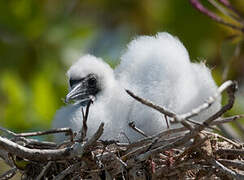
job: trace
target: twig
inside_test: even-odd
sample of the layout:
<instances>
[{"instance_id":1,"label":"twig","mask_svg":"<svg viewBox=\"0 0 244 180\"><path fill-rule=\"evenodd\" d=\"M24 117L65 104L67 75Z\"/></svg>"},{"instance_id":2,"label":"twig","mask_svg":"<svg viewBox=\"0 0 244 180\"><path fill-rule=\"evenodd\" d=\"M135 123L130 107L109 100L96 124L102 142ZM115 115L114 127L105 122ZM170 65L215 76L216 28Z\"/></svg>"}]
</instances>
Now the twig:
<instances>
[{"instance_id":1,"label":"twig","mask_svg":"<svg viewBox=\"0 0 244 180\"><path fill-rule=\"evenodd\" d=\"M83 155L89 147L93 145L101 136L103 134L104 128L104 123L102 122L99 127L98 129L92 137L83 145L80 143L76 143L72 146L74 147L72 152L71 155L72 157L77 156L82 157Z\"/></svg>"},{"instance_id":2,"label":"twig","mask_svg":"<svg viewBox=\"0 0 244 180\"><path fill-rule=\"evenodd\" d=\"M56 128L58 129L53 129L45 131L41 131L33 132L23 133L15 134L16 137L25 137L36 136L45 135L59 133L68 133L70 136L72 143L73 141L73 132L71 128Z\"/></svg>"},{"instance_id":3,"label":"twig","mask_svg":"<svg viewBox=\"0 0 244 180\"><path fill-rule=\"evenodd\" d=\"M212 165L213 165L222 172L227 175L232 177L233 179L242 180L244 179L244 175L237 173L229 169L216 160L215 159L211 159L210 161Z\"/></svg>"},{"instance_id":4,"label":"twig","mask_svg":"<svg viewBox=\"0 0 244 180\"><path fill-rule=\"evenodd\" d=\"M78 156L82 156L87 148L91 145L102 135L104 123L103 124L102 122L97 131L88 142L87 141L84 145L77 142L73 145L70 147L55 150L53 149L49 150L43 149L32 149L24 147L5 138L1 137L0 138L0 147L10 153L23 158L35 161L41 161L39 162L54 160L52 161L59 160L69 159Z\"/></svg>"},{"instance_id":5,"label":"twig","mask_svg":"<svg viewBox=\"0 0 244 180\"><path fill-rule=\"evenodd\" d=\"M9 130L2 127L0 127L0 130L7 134L12 136L16 136L16 133L13 132Z\"/></svg>"},{"instance_id":6,"label":"twig","mask_svg":"<svg viewBox=\"0 0 244 180\"><path fill-rule=\"evenodd\" d=\"M176 164L178 164L181 159L182 158L191 151L196 148L203 144L208 138L206 135L205 137L198 142L195 142L197 143L184 150L184 152L183 152L176 158L175 163Z\"/></svg>"},{"instance_id":7,"label":"twig","mask_svg":"<svg viewBox=\"0 0 244 180\"><path fill-rule=\"evenodd\" d=\"M19 141L21 141L29 145L38 145L42 146L55 147L57 146L56 143L44 141L39 141L35 139L27 139L23 137L20 137L21 134L24 135L28 134L32 135L32 133L25 133L18 134L11 131L2 127L0 127L0 130L9 135L14 137L13 140L14 142Z\"/></svg>"},{"instance_id":8,"label":"twig","mask_svg":"<svg viewBox=\"0 0 244 180\"><path fill-rule=\"evenodd\" d=\"M160 141L158 140L156 144L152 145L152 148L150 149L154 149L160 147L161 147L170 143L175 142L175 141L180 139L185 136L185 134L181 134L178 136L167 139L164 139Z\"/></svg>"},{"instance_id":9,"label":"twig","mask_svg":"<svg viewBox=\"0 0 244 180\"><path fill-rule=\"evenodd\" d=\"M104 130L104 123L102 122L99 127L97 131L95 133L84 146L84 150L85 149L90 146L94 144L102 135Z\"/></svg>"},{"instance_id":10,"label":"twig","mask_svg":"<svg viewBox=\"0 0 244 180\"><path fill-rule=\"evenodd\" d=\"M196 108L193 109L189 112L175 117L178 119L176 120L180 122L182 120L188 119L198 115L201 112L207 109L213 104L223 91L230 87L233 83L232 81L227 81L223 83L218 89L218 90L213 96L209 97L207 101Z\"/></svg>"},{"instance_id":11,"label":"twig","mask_svg":"<svg viewBox=\"0 0 244 180\"><path fill-rule=\"evenodd\" d=\"M191 118L197 115L201 112L205 110L211 106L224 90L231 88L231 90L228 90L228 93L230 98L229 99L231 102L228 103L228 106L224 106L221 110L213 116L211 116L208 120L204 121L204 125L208 127L214 119L218 119L216 118L221 116L221 115L232 107L234 102L234 94L236 90L236 83L231 81L227 81L221 85L218 89L218 90L214 95L214 96L209 97L206 103L204 103L196 108L195 108L190 112L180 115L178 115L173 112L166 109L149 101L135 95L135 94L128 90L125 91L132 97L143 104L152 108L170 117L174 118L177 122L181 122L185 127L191 130L192 130L192 126L188 123L187 124L186 120ZM200 127L204 129L203 125Z\"/></svg>"},{"instance_id":12,"label":"twig","mask_svg":"<svg viewBox=\"0 0 244 180\"><path fill-rule=\"evenodd\" d=\"M199 11L204 14L211 18L213 20L219 23L227 26L232 28L233 29L237 30L243 33L244 31L244 27L236 26L235 24L231 24L231 23L225 21L225 20L218 16L214 13L210 11L202 5L199 1L200 0L189 0L190 2L193 6L194 7Z\"/></svg>"},{"instance_id":13,"label":"twig","mask_svg":"<svg viewBox=\"0 0 244 180\"><path fill-rule=\"evenodd\" d=\"M241 21L242 16L239 11L238 11L233 7L229 1L230 0L218 0L219 2L229 9L238 16L238 17ZM243 24L243 21L242 22Z\"/></svg>"},{"instance_id":14,"label":"twig","mask_svg":"<svg viewBox=\"0 0 244 180\"><path fill-rule=\"evenodd\" d=\"M134 121L133 121L128 124L133 130L134 130L145 137L148 137L142 130L136 127Z\"/></svg>"},{"instance_id":15,"label":"twig","mask_svg":"<svg viewBox=\"0 0 244 180\"><path fill-rule=\"evenodd\" d=\"M44 141L40 141L36 139L31 139L27 138L29 139L22 137L15 137L12 139L10 139L14 142L22 141L23 142L28 146L39 146L43 148L41 149L48 149L57 148L57 144L53 142Z\"/></svg>"},{"instance_id":16,"label":"twig","mask_svg":"<svg viewBox=\"0 0 244 180\"><path fill-rule=\"evenodd\" d=\"M149 146L147 150L145 151L149 151L154 145L156 145L159 139L160 138L155 138Z\"/></svg>"},{"instance_id":17,"label":"twig","mask_svg":"<svg viewBox=\"0 0 244 180\"><path fill-rule=\"evenodd\" d=\"M237 83L232 81L225 81L218 89L218 91L214 96L209 98L207 102L192 110L191 112L183 114L184 115L179 115L176 117L177 121L185 121L185 120L194 116L208 108L210 105L208 104L212 104L219 95L225 90L227 90L228 98L229 96L228 103L224 106L217 112L204 121L202 125L197 126L194 130L195 131L193 134L202 130L206 127L210 126L211 123L216 119L222 115L227 111L232 108L234 103L235 97L235 95L234 95L237 89Z\"/></svg>"},{"instance_id":18,"label":"twig","mask_svg":"<svg viewBox=\"0 0 244 180\"><path fill-rule=\"evenodd\" d=\"M121 163L124 168L127 168L128 166L120 157L116 157L116 161L117 160Z\"/></svg>"},{"instance_id":19,"label":"twig","mask_svg":"<svg viewBox=\"0 0 244 180\"><path fill-rule=\"evenodd\" d=\"M126 89L126 92L132 97L141 103L154 109L169 117L174 117L175 115L175 113L167 109L155 104L152 102L148 100L146 100L136 95L132 92L131 91Z\"/></svg>"},{"instance_id":20,"label":"twig","mask_svg":"<svg viewBox=\"0 0 244 180\"><path fill-rule=\"evenodd\" d=\"M235 15L232 15L234 14L229 12L214 0L208 0L212 5L225 15L229 17L239 23L241 23L241 20L239 16L235 16L237 15L235 12ZM232 10L231 12L233 12Z\"/></svg>"},{"instance_id":21,"label":"twig","mask_svg":"<svg viewBox=\"0 0 244 180\"><path fill-rule=\"evenodd\" d=\"M220 109L220 110L210 117L205 121L203 123L207 126L209 126L212 122L213 121L224 114L224 113L232 108L234 104L235 98L235 93L237 89L237 83L232 81L227 81L221 85L218 90L220 94L221 93L225 90L227 90L228 98L229 96L228 103L224 106Z\"/></svg>"},{"instance_id":22,"label":"twig","mask_svg":"<svg viewBox=\"0 0 244 180\"><path fill-rule=\"evenodd\" d=\"M24 147L5 138L0 137L0 147L10 153L20 157L36 161L40 161L55 160L63 159L68 156L70 155L70 150L71 152L72 148L68 148L56 150L45 150L35 149L31 149Z\"/></svg>"},{"instance_id":23,"label":"twig","mask_svg":"<svg viewBox=\"0 0 244 180\"><path fill-rule=\"evenodd\" d=\"M10 179L17 173L18 169L15 167L11 169L6 172L0 176L0 179L2 180L6 180Z\"/></svg>"},{"instance_id":24,"label":"twig","mask_svg":"<svg viewBox=\"0 0 244 180\"><path fill-rule=\"evenodd\" d=\"M72 157L77 156L82 157L83 155L89 147L93 145L101 136L104 130L104 123L102 122L99 127L97 131L95 133L84 145L80 143L77 143L77 142L71 147L73 147L73 151L71 151L71 155L70 156Z\"/></svg>"},{"instance_id":25,"label":"twig","mask_svg":"<svg viewBox=\"0 0 244 180\"><path fill-rule=\"evenodd\" d=\"M215 133L207 131L203 131L204 133L212 135L223 140L224 140L229 143L233 145L237 148L241 148L242 146L239 144L225 137Z\"/></svg>"},{"instance_id":26,"label":"twig","mask_svg":"<svg viewBox=\"0 0 244 180\"><path fill-rule=\"evenodd\" d=\"M87 105L86 108L86 110L85 115L82 107L81 108L83 119L83 125L81 131L81 141L84 141L85 138L87 133L88 128L87 123L89 111L90 106L92 102L92 100L90 100Z\"/></svg>"},{"instance_id":27,"label":"twig","mask_svg":"<svg viewBox=\"0 0 244 180\"><path fill-rule=\"evenodd\" d=\"M221 93L226 89L229 96L229 100L227 104L217 112L202 123L205 125L200 125L195 127L194 130L193 130L188 133L182 138L176 141L164 146L156 148L138 156L136 159L136 160L141 161L143 161L147 159L152 155L170 149L175 148L186 143L187 142L205 128L205 126L210 126L208 125L212 123L211 122L219 117L233 106L234 100L234 93L236 89L236 83L235 83L231 81L228 81L224 83L218 88L219 93ZM186 115L184 114L180 116L184 117L181 119L181 121L185 121L185 119L183 118L192 117L191 113L186 113ZM203 110L205 109L201 107L209 106L207 105L201 105L199 109ZM193 112L192 114L194 114L194 111L191 112Z\"/></svg>"},{"instance_id":28,"label":"twig","mask_svg":"<svg viewBox=\"0 0 244 180\"><path fill-rule=\"evenodd\" d=\"M140 154L141 153L146 151L150 145L151 144L153 143L151 143L143 146L138 147L135 149L134 149L123 156L120 158L124 161L125 161L131 158L131 157L135 157L135 156Z\"/></svg>"},{"instance_id":29,"label":"twig","mask_svg":"<svg viewBox=\"0 0 244 180\"><path fill-rule=\"evenodd\" d=\"M244 149L219 149L215 152L219 155L227 155L238 156L236 157L240 156L244 157Z\"/></svg>"},{"instance_id":30,"label":"twig","mask_svg":"<svg viewBox=\"0 0 244 180\"><path fill-rule=\"evenodd\" d=\"M151 144L154 139L157 138L161 139L165 136L170 136L176 133L176 135L179 131L180 132L188 130L184 127L180 127L182 128L171 129L165 130L155 135L151 136L148 137L140 140L136 142L130 143L131 144L127 145L127 149L126 153L127 153L133 149L134 148L140 147L146 145Z\"/></svg>"},{"instance_id":31,"label":"twig","mask_svg":"<svg viewBox=\"0 0 244 180\"><path fill-rule=\"evenodd\" d=\"M142 98L136 95L132 92L130 90L126 90L127 93L132 97L141 103L158 111L166 116L175 118L176 116L177 115L173 112L165 108L155 104L152 102L148 100ZM182 126L183 124L186 128L191 130L192 128L192 127L188 122L182 121Z\"/></svg>"},{"instance_id":32,"label":"twig","mask_svg":"<svg viewBox=\"0 0 244 180\"><path fill-rule=\"evenodd\" d=\"M50 161L49 161L46 166L45 165L41 172L37 177L36 180L41 180L43 176L44 177L45 176L48 170L52 164L54 162Z\"/></svg>"},{"instance_id":33,"label":"twig","mask_svg":"<svg viewBox=\"0 0 244 180\"><path fill-rule=\"evenodd\" d=\"M188 119L186 119L186 121L191 123L195 125L204 125L200 122L198 122L194 120ZM209 126L206 126L206 128L216 131L219 131L217 128ZM212 121L211 126L213 123Z\"/></svg>"},{"instance_id":34,"label":"twig","mask_svg":"<svg viewBox=\"0 0 244 180\"><path fill-rule=\"evenodd\" d=\"M235 160L220 159L218 159L219 162L227 166L231 166L235 168L237 168L241 170L244 170L244 162Z\"/></svg>"},{"instance_id":35,"label":"twig","mask_svg":"<svg viewBox=\"0 0 244 180\"><path fill-rule=\"evenodd\" d=\"M168 130L170 128L168 119L166 115L164 113L164 116Z\"/></svg>"},{"instance_id":36,"label":"twig","mask_svg":"<svg viewBox=\"0 0 244 180\"><path fill-rule=\"evenodd\" d=\"M236 120L244 117L244 115L236 115L232 116L223 118L220 118L212 122L211 125L217 125L225 123L228 123Z\"/></svg>"},{"instance_id":37,"label":"twig","mask_svg":"<svg viewBox=\"0 0 244 180\"><path fill-rule=\"evenodd\" d=\"M123 159L124 160L140 154L143 152L146 152L150 150L151 149L153 149L164 146L171 143L176 141L182 138L182 136L184 136L184 133L183 135L175 137L174 137L170 139L165 139L161 141L159 141L159 138L155 138L152 140L148 142L140 143L136 143L135 145L131 146L129 144L128 148L129 147L124 156L122 157Z\"/></svg>"},{"instance_id":38,"label":"twig","mask_svg":"<svg viewBox=\"0 0 244 180\"><path fill-rule=\"evenodd\" d=\"M144 153L145 154L142 154L137 157L136 158L137 161L144 161L150 157L151 155L155 154L171 149L175 148L184 144L190 140L190 139L194 136L189 133L187 133L184 137L177 140L173 142L163 146L156 148Z\"/></svg>"},{"instance_id":39,"label":"twig","mask_svg":"<svg viewBox=\"0 0 244 180\"><path fill-rule=\"evenodd\" d=\"M70 174L81 166L81 162L79 162L77 163L72 165L65 169L65 170L53 179L57 180L61 180L65 178L65 175L66 177L69 173Z\"/></svg>"},{"instance_id":40,"label":"twig","mask_svg":"<svg viewBox=\"0 0 244 180\"><path fill-rule=\"evenodd\" d=\"M155 135L145 138L133 143L129 144L128 149L132 149L130 148L141 146L151 142L154 138L163 138L165 136L172 135L176 135L174 134L182 132L187 131L187 128L183 127L182 127L178 128L171 129L165 130ZM224 118L219 118L216 120L212 122L211 121L211 126L214 125L222 124L223 123L227 123L243 117L243 115L237 115L233 116ZM203 131L206 133L217 136L218 137L236 146L236 147L240 147L240 145L239 144L218 134L212 133L207 131ZM200 125L199 123L198 125Z\"/></svg>"},{"instance_id":41,"label":"twig","mask_svg":"<svg viewBox=\"0 0 244 180\"><path fill-rule=\"evenodd\" d=\"M132 149L133 147L137 147L142 146L146 144L150 143L156 138L160 138L160 139L164 137L165 136L169 136L174 135L176 134L187 130L187 128L183 127L179 127L181 128L170 129L164 130L161 132L160 132L157 134L150 137L145 138L133 143L129 144L127 148L128 149Z\"/></svg>"}]
</instances>

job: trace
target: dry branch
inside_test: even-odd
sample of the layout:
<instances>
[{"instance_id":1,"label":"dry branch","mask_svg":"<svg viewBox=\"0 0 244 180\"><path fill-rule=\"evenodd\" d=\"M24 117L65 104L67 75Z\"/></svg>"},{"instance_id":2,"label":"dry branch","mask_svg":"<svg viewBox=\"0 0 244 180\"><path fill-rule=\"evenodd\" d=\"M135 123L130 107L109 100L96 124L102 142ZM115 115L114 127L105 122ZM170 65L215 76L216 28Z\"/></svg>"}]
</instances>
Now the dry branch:
<instances>
[{"instance_id":1,"label":"dry branch","mask_svg":"<svg viewBox=\"0 0 244 180\"><path fill-rule=\"evenodd\" d=\"M9 139L0 136L0 157L13 168L8 172L4 173L1 177L10 177L20 168L24 176L33 179L51 179L54 177L57 179L70 179L74 178L85 179L103 179L104 177L112 179L116 178L125 179L164 179L177 178L189 179L193 177L197 179L204 177L208 179L215 178L240 179L244 178L244 152L243 145L217 134L205 130L215 125L230 122L242 117L244 115L237 115L230 117L222 118L221 115L230 109L233 105L235 99L234 94L237 84L231 81L227 81L219 88L217 93L202 105L185 114L177 114L144 99L127 90L128 94L140 102L182 123L184 127L164 130L152 136L147 136L144 134L145 138L133 143L127 144L123 144L116 141L103 142L99 140L103 132L104 123L102 123L95 134L90 139L85 140L87 128L85 127L81 130L82 138L74 143L72 139L67 143L63 143L61 147L54 143L25 138L34 135L41 135L48 134L55 131L51 131L27 133L22 133L18 134L2 128L0 130L13 138ZM225 90L227 90L229 101L221 109L202 123L195 123L190 119L211 106L215 101L219 94ZM83 115L83 124L87 122L89 107ZM136 133L145 133L132 124L132 125ZM27 162L26 166L18 166L20 160ZM202 139L200 134L204 134ZM57 133L61 132L59 128Z\"/></svg>"},{"instance_id":2,"label":"dry branch","mask_svg":"<svg viewBox=\"0 0 244 180\"><path fill-rule=\"evenodd\" d=\"M96 141L102 135L103 129L104 124L102 122L97 131L91 139L84 144L84 145L77 142L72 145L71 147L67 147L62 149L52 149L48 150L44 149L32 149L24 147L3 137L0 137L0 147L5 150L9 153L13 154L22 158L23 158L35 161L53 161L57 160L70 159L76 156L82 156L86 149Z\"/></svg>"},{"instance_id":3,"label":"dry branch","mask_svg":"<svg viewBox=\"0 0 244 180\"><path fill-rule=\"evenodd\" d=\"M85 138L87 133L88 128L87 125L88 116L91 103L92 103L92 100L90 100L87 105L85 114L82 106L81 108L83 120L83 123L81 131L81 141L84 141Z\"/></svg>"},{"instance_id":4,"label":"dry branch","mask_svg":"<svg viewBox=\"0 0 244 180\"><path fill-rule=\"evenodd\" d=\"M0 176L0 179L3 180L11 179L14 175L15 177L15 173L16 174L18 169L15 167L11 169L6 172Z\"/></svg>"}]
</instances>

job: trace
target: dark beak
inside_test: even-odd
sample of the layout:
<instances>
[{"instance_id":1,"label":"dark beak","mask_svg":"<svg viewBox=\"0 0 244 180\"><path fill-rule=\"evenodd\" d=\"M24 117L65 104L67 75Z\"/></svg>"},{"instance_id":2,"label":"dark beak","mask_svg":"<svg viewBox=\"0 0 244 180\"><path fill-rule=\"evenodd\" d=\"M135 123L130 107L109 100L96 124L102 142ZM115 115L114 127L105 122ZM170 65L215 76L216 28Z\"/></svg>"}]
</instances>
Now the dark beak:
<instances>
[{"instance_id":1,"label":"dark beak","mask_svg":"<svg viewBox=\"0 0 244 180\"><path fill-rule=\"evenodd\" d=\"M83 81L79 83L72 88L70 92L66 95L65 102L65 103L69 103L70 101L74 101L78 103L80 103L85 106L86 105L87 105L89 101L93 101L95 97L91 93L91 92L88 87L87 83L84 81Z\"/></svg>"}]
</instances>

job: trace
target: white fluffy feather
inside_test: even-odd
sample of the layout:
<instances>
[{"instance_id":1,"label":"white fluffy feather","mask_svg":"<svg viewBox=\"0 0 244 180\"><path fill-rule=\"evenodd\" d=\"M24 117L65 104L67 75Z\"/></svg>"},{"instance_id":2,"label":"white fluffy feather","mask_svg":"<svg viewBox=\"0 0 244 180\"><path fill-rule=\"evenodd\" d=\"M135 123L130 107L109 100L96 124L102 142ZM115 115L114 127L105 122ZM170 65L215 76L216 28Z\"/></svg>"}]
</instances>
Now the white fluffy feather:
<instances>
[{"instance_id":1,"label":"white fluffy feather","mask_svg":"<svg viewBox=\"0 0 244 180\"><path fill-rule=\"evenodd\" d=\"M165 120L161 114L137 102L127 95L124 90L125 88L130 90L142 97L150 100L177 113L184 113L201 104L210 96L216 92L217 88L210 71L203 63L198 64L190 62L189 56L187 51L181 42L176 38L167 33L159 33L155 36L141 36L129 43L128 47L121 59L120 65L113 71L102 59L89 55L82 57L71 67L67 73L69 77L84 77L90 73L94 73L98 75L103 90L97 96L93 105L91 105L88 122L88 138L92 135L99 126L101 122L105 122L105 130L102 139L116 139L122 141L126 141L125 137L120 133L125 133L132 142L143 137L128 126L129 121L134 121L136 126L142 130L148 135L152 135L166 128ZM59 110L56 115L54 120L53 127L70 127L74 130L80 130L82 125L82 117L79 105L68 105ZM207 118L219 109L221 97L209 109L195 118L196 120L201 121ZM59 141L64 138L60 136Z\"/></svg>"}]
</instances>

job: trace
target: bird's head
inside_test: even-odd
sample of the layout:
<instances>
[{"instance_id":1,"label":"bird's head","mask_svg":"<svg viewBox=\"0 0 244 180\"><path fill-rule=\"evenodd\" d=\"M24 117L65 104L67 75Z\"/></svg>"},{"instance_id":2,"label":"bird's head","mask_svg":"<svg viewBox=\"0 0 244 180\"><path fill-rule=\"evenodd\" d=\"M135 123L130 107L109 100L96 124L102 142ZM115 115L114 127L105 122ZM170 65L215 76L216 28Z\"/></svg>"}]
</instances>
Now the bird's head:
<instances>
[{"instance_id":1,"label":"bird's head","mask_svg":"<svg viewBox=\"0 0 244 180\"><path fill-rule=\"evenodd\" d=\"M68 102L73 101L81 103L83 105L87 105L87 104L90 100L94 100L99 95L104 93L112 85L114 81L113 72L112 68L101 59L91 55L85 55L72 65L68 71L67 74L69 81L69 92L66 96L66 97L65 101Z\"/></svg>"}]
</instances>

